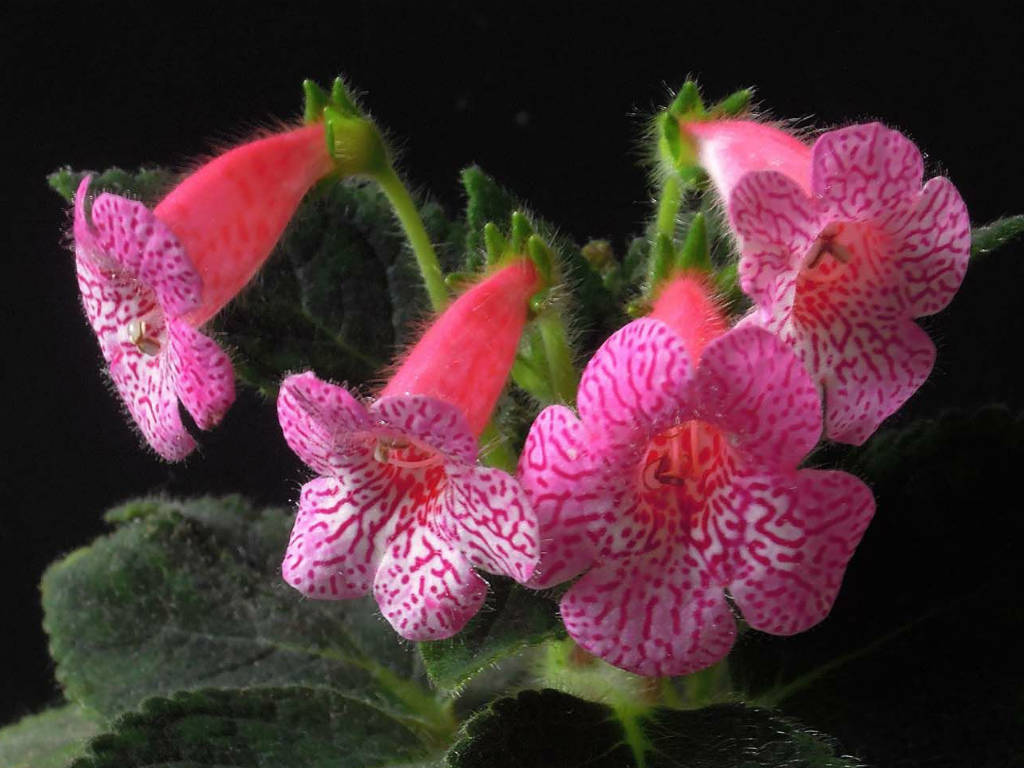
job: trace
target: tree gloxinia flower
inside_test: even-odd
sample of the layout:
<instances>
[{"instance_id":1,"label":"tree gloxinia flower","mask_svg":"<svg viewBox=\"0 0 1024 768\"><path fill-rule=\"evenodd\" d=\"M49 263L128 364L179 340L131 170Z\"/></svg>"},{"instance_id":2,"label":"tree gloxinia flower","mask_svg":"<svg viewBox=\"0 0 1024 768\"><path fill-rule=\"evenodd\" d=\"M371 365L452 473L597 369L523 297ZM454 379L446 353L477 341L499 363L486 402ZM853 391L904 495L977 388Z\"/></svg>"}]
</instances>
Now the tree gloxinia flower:
<instances>
[{"instance_id":1,"label":"tree gloxinia flower","mask_svg":"<svg viewBox=\"0 0 1024 768\"><path fill-rule=\"evenodd\" d=\"M750 320L778 334L795 350L824 394L826 434L835 440L859 445L927 379L935 360L935 346L913 319L938 312L950 302L966 272L970 249L970 226L966 207L950 180L936 177L922 187L923 163L917 147L901 134L874 122L824 133L811 147L775 128L753 121L684 122L683 131L695 144L698 157L724 200L741 245L739 268L741 286L757 305Z\"/></svg>"},{"instance_id":2,"label":"tree gloxinia flower","mask_svg":"<svg viewBox=\"0 0 1024 768\"><path fill-rule=\"evenodd\" d=\"M90 178L84 179L76 193L74 227L77 275L85 311L98 340L114 384L149 445L166 460L181 460L196 446L183 424L177 407L179 399L202 430L216 425L234 400L234 381L230 360L214 341L197 331L245 285L269 255L306 191L333 168L322 125L312 125L247 143L217 157L186 178L151 211L139 202L110 194L100 194L86 211Z\"/></svg>"},{"instance_id":3,"label":"tree gloxinia flower","mask_svg":"<svg viewBox=\"0 0 1024 768\"><path fill-rule=\"evenodd\" d=\"M539 285L533 262L519 259L469 289L433 323L375 401L366 406L341 387L322 382L309 372L285 379L278 400L279 419L288 444L320 477L303 486L297 518L282 567L284 580L312 598L346 599L373 592L383 614L399 634L411 640L441 639L455 634L481 608L487 585L472 567L525 582L532 574L538 555L537 522L516 480L500 470L476 466L478 437L487 423L510 370L527 316L528 301Z\"/></svg>"},{"instance_id":4,"label":"tree gloxinia flower","mask_svg":"<svg viewBox=\"0 0 1024 768\"><path fill-rule=\"evenodd\" d=\"M725 596L726 589L750 626L774 634L797 634L822 620L830 610L848 561L875 511L871 492L860 480L843 472L796 469L821 436L819 394L796 356L771 333L754 325L728 331L699 279L677 277L659 295L652 314L620 329L595 354L583 374L578 397L579 418L562 405L545 408L533 425L520 460L520 479L541 524L541 558L530 585L543 588L585 573L562 597L561 613L569 634L586 650L619 667L644 675L678 675L692 672L722 659L734 642L736 626Z\"/></svg>"}]
</instances>

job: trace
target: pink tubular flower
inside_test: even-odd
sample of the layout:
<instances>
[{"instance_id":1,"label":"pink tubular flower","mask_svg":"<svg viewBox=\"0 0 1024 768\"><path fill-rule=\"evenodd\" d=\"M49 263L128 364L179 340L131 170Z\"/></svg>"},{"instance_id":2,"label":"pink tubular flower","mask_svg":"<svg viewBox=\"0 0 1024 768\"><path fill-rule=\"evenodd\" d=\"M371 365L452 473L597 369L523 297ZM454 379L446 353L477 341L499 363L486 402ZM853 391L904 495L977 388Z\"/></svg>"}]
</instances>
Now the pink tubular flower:
<instances>
[{"instance_id":1,"label":"pink tubular flower","mask_svg":"<svg viewBox=\"0 0 1024 768\"><path fill-rule=\"evenodd\" d=\"M662 291L651 316L633 322L616 332L593 357L582 376L578 400L579 418L562 405L545 408L532 427L520 460L520 480L539 519L542 555L530 585L544 588L584 573L562 598L561 611L568 632L583 648L617 666L644 675L684 675L719 661L729 650L737 633L725 589L752 627L773 634L791 635L813 626L829 613L847 563L875 511L871 492L860 480L843 472L796 469L821 436L819 394L798 359L771 333L754 325L727 331L700 282L684 275Z\"/></svg>"},{"instance_id":2,"label":"pink tubular flower","mask_svg":"<svg viewBox=\"0 0 1024 768\"><path fill-rule=\"evenodd\" d=\"M267 258L306 191L332 168L322 125L313 125L248 143L215 158L180 183L152 211L136 201L106 193L98 196L87 214L89 178L83 179L75 198L74 230L77 276L86 315L97 336L113 382L148 444L162 457L173 462L185 458L196 445L184 426L178 410L179 399L201 430L216 426L234 400L234 380L230 360L215 342L196 330L237 294Z\"/></svg>"},{"instance_id":3,"label":"pink tubular flower","mask_svg":"<svg viewBox=\"0 0 1024 768\"><path fill-rule=\"evenodd\" d=\"M826 432L831 439L859 445L927 379L935 360L935 346L913 319L938 312L950 302L966 272L970 249L970 226L966 207L950 180L936 177L922 187L923 163L917 147L901 134L874 122L825 133L810 147L776 128L754 122L725 120L683 124L683 132L694 142L698 157L727 205L731 223L742 245L739 267L741 286L757 305L751 321L776 333L792 347L811 373L824 396Z\"/></svg>"},{"instance_id":4,"label":"pink tubular flower","mask_svg":"<svg viewBox=\"0 0 1024 768\"><path fill-rule=\"evenodd\" d=\"M487 422L507 378L527 316L528 301L539 285L533 262L523 260L504 267L463 294L430 327L374 403L363 405L344 388L323 382L308 372L285 379L278 401L279 419L288 445L320 476L303 487L296 521L281 571L286 582L314 599L360 598L372 589L381 611L399 634L411 640L437 640L456 634L481 606L487 586L474 567L524 582L531 577L538 555L537 522L516 480L500 470L476 466L477 440Z\"/></svg>"}]
</instances>

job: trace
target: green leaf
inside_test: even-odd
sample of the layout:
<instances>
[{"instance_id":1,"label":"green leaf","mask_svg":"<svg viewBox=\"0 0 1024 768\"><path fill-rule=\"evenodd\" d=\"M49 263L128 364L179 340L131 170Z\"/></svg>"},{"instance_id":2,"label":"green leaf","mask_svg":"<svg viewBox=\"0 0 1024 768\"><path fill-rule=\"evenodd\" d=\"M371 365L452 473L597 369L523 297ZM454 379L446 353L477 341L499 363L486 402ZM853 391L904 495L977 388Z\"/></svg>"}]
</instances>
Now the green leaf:
<instances>
[{"instance_id":1,"label":"green leaf","mask_svg":"<svg viewBox=\"0 0 1024 768\"><path fill-rule=\"evenodd\" d=\"M564 636L564 630L556 604L540 593L523 588L510 579L492 576L486 604L459 634L448 640L419 643L419 648L429 677L436 686L446 691L459 688L480 671L525 648L552 638Z\"/></svg>"},{"instance_id":2,"label":"green leaf","mask_svg":"<svg viewBox=\"0 0 1024 768\"><path fill-rule=\"evenodd\" d=\"M236 497L179 502L148 498L112 511L107 520L121 523L115 531L50 567L42 580L44 620L58 677L69 699L110 716L135 708L145 698L198 687L241 687L257 685L325 685L389 711L432 732L443 733L453 727L444 705L424 689L417 656L395 636L370 599L337 602L308 600L282 582L279 570L293 518L291 511L254 508Z\"/></svg>"},{"instance_id":3,"label":"green leaf","mask_svg":"<svg viewBox=\"0 0 1024 768\"><path fill-rule=\"evenodd\" d=\"M990 253L1001 248L1009 242L1024 232L1024 215L1017 215L1003 218L972 230L971 241L971 253L972 257Z\"/></svg>"},{"instance_id":4,"label":"green leaf","mask_svg":"<svg viewBox=\"0 0 1024 768\"><path fill-rule=\"evenodd\" d=\"M367 766L402 766L423 765L436 745L425 744L415 732L377 708L330 690L302 687L237 690L207 690L177 693L171 698L148 699L139 713L129 713L116 720L111 731L92 740L88 756L73 763L71 768L171 768L209 766L219 768L363 768Z\"/></svg>"},{"instance_id":5,"label":"green leaf","mask_svg":"<svg viewBox=\"0 0 1024 768\"><path fill-rule=\"evenodd\" d=\"M131 172L115 167L102 172L88 171L74 171L67 166L50 174L47 178L48 184L69 203L73 203L78 186L86 175L91 175L90 190L91 195L107 192L136 199L148 205L153 205L170 189L179 178L177 174L162 168L144 168Z\"/></svg>"},{"instance_id":6,"label":"green leaf","mask_svg":"<svg viewBox=\"0 0 1024 768\"><path fill-rule=\"evenodd\" d=\"M607 706L551 690L521 692L517 697L500 699L468 721L446 757L450 768L518 768L529 766L588 768L619 768L632 765L659 768L854 768L860 764L850 757L838 757L831 740L765 710L735 705L720 705L699 710L652 709L636 717L637 731L628 734L616 712Z\"/></svg>"},{"instance_id":7,"label":"green leaf","mask_svg":"<svg viewBox=\"0 0 1024 768\"><path fill-rule=\"evenodd\" d=\"M6 768L64 768L69 761L83 754L85 742L99 732L100 728L95 721L87 717L81 708L74 705L66 705L23 718L18 722L0 729L0 764Z\"/></svg>"}]
</instances>

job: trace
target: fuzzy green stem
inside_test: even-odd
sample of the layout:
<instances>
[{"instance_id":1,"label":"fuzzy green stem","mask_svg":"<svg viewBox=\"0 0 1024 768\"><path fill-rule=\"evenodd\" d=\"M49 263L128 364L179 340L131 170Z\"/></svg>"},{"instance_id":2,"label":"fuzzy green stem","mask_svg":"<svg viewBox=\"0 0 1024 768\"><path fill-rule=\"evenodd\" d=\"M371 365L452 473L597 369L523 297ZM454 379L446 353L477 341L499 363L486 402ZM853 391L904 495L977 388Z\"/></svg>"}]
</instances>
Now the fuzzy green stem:
<instances>
[{"instance_id":1,"label":"fuzzy green stem","mask_svg":"<svg viewBox=\"0 0 1024 768\"><path fill-rule=\"evenodd\" d=\"M572 405L576 398L579 378L572 359L572 352L568 342L566 326L557 310L549 309L541 313L537 321L548 366L550 381L554 395L562 404Z\"/></svg>"},{"instance_id":2,"label":"fuzzy green stem","mask_svg":"<svg viewBox=\"0 0 1024 768\"><path fill-rule=\"evenodd\" d=\"M373 176L387 197L406 235L414 254L434 311L439 312L448 305L449 295L438 259L412 197L391 166Z\"/></svg>"}]
</instances>

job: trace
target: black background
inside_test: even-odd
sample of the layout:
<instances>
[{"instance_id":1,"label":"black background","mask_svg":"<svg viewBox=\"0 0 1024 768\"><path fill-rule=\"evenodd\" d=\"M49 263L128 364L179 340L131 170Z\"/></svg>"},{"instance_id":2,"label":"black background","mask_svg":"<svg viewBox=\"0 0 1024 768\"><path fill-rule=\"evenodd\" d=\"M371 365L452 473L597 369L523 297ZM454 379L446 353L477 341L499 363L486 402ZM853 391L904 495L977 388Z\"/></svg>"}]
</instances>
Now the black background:
<instances>
[{"instance_id":1,"label":"black background","mask_svg":"<svg viewBox=\"0 0 1024 768\"><path fill-rule=\"evenodd\" d=\"M607 236L618 246L640 229L650 209L640 141L647 117L688 74L697 75L710 99L753 84L762 103L777 117L812 117L816 127L877 118L909 133L925 151L930 172L948 174L961 190L976 223L1024 210L1019 107L1021 23L1009 9L983 10L973 3L952 14L914 5L877 11L823 3L811 11L788 4L751 15L744 5L676 2L674 11L629 3L614 11L565 12L559 3L485 10L468 3L412 11L390 2L338 2L324 8L208 3L202 14L166 16L161 3L151 9L102 3L73 11L44 3L12 7L3 24L4 215L3 292L3 503L0 507L0 574L3 578L0 628L7 642L0 675L0 723L37 709L59 697L46 653L36 584L46 564L101 532L100 512L127 497L156 490L179 494L242 491L261 502L291 502L305 474L280 439L271 405L244 393L219 429L201 437L202 450L182 465L167 465L142 449L99 373L99 352L81 313L65 232L69 221L62 201L45 186L44 175L63 164L92 169L153 163L181 166L220 143L242 137L271 118L292 118L301 110L301 80L344 74L365 93L364 103L397 141L404 176L455 211L461 203L457 172L476 161L578 240ZM987 378L963 396L964 404L992 399L1020 402L1011 366L1021 347L1021 319L1013 300L980 303L992 355L981 360ZM910 405L922 416L960 394L933 383ZM934 334L941 351L935 377L955 376L960 362L944 342L941 322ZM1010 268L998 293L1018 292L1024 269Z\"/></svg>"}]
</instances>

